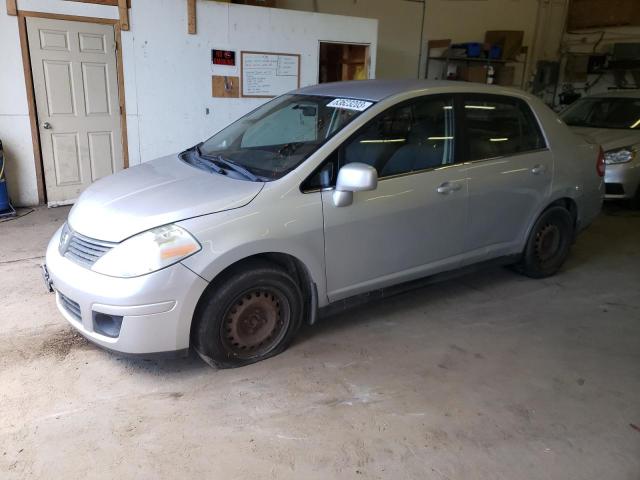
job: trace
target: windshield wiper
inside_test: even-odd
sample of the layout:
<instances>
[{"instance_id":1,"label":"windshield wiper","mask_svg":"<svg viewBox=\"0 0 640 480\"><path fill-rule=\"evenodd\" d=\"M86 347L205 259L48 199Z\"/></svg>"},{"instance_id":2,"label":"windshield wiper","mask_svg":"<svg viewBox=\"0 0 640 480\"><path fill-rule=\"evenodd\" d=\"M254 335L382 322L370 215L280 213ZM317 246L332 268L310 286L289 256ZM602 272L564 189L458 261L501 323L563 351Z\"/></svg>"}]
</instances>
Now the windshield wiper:
<instances>
[{"instance_id":1,"label":"windshield wiper","mask_svg":"<svg viewBox=\"0 0 640 480\"><path fill-rule=\"evenodd\" d=\"M215 161L222 164L228 169L232 170L242 175L250 180L255 182L261 179L244 167L229 160L224 158L222 155L205 155L199 154L201 157L210 161L211 161L213 165ZM199 146L198 149L199 152Z\"/></svg>"},{"instance_id":2,"label":"windshield wiper","mask_svg":"<svg viewBox=\"0 0 640 480\"><path fill-rule=\"evenodd\" d=\"M181 158L186 161L182 156L186 153L192 152L196 154L191 156L191 160L187 163L194 163L196 162L205 168L211 170L216 173L226 175L227 173L225 170L215 163L211 161L204 162L206 158L202 155L200 147L204 142L200 142L200 143L193 146L180 153Z\"/></svg>"}]
</instances>

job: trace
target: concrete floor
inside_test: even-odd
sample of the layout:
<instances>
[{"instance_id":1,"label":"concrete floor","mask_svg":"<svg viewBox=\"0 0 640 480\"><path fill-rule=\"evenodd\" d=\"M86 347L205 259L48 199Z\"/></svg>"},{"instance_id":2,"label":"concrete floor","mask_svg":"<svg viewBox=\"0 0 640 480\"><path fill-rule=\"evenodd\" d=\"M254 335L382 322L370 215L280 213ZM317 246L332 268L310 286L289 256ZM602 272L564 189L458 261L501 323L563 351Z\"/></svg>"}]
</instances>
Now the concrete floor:
<instances>
[{"instance_id":1,"label":"concrete floor","mask_svg":"<svg viewBox=\"0 0 640 480\"><path fill-rule=\"evenodd\" d=\"M55 308L53 296L44 293L38 266L49 236L65 219L68 209L40 209L20 219L0 224L0 478L244 478L313 479L355 478L424 479L640 479L640 431L631 425L640 426L640 215L612 207L579 239L563 272L550 280L529 280L504 269L491 269L362 307L305 329L289 351L266 362L236 370L214 371L196 358L168 361L129 360L97 349L72 332Z\"/></svg>"}]
</instances>

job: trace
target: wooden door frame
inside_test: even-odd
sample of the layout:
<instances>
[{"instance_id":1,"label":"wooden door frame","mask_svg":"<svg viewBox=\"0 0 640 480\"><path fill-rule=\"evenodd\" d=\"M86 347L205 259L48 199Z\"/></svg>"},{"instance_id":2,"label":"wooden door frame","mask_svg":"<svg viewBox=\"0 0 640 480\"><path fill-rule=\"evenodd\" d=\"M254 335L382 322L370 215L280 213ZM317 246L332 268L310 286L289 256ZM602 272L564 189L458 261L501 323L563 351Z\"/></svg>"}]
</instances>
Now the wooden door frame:
<instances>
[{"instance_id":1,"label":"wooden door frame","mask_svg":"<svg viewBox=\"0 0 640 480\"><path fill-rule=\"evenodd\" d=\"M317 58L318 72L316 80L316 83L319 84L320 78L320 54L321 44L323 43L339 45L346 45L363 46L366 48L365 55L365 67L367 74L367 78L368 80L372 79L371 72L371 51L372 43L368 42L356 42L342 41L322 40L318 40L318 56Z\"/></svg>"},{"instance_id":2,"label":"wooden door frame","mask_svg":"<svg viewBox=\"0 0 640 480\"><path fill-rule=\"evenodd\" d=\"M39 203L46 204L46 188L44 178L44 170L38 122L32 69L27 32L26 20L28 17L112 25L114 29L116 48L116 63L121 132L121 139L123 158L123 168L129 168L129 162L124 83L124 76L122 54L121 27L118 20L112 19L68 15L18 10L18 23L23 65L32 138Z\"/></svg>"}]
</instances>

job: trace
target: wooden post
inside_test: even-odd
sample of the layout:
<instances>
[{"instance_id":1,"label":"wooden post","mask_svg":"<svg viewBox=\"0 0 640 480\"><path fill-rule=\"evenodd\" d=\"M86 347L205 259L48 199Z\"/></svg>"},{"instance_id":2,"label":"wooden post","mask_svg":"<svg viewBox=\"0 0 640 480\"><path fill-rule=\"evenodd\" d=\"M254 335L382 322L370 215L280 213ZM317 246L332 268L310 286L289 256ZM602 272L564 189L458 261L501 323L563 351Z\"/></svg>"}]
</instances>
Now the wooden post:
<instances>
[{"instance_id":1,"label":"wooden post","mask_svg":"<svg viewBox=\"0 0 640 480\"><path fill-rule=\"evenodd\" d=\"M7 13L8 15L17 16L17 5L16 0L6 0L6 7Z\"/></svg>"},{"instance_id":2,"label":"wooden post","mask_svg":"<svg viewBox=\"0 0 640 480\"><path fill-rule=\"evenodd\" d=\"M188 20L188 34L196 34L197 29L196 26L196 0L187 0Z\"/></svg>"},{"instance_id":3,"label":"wooden post","mask_svg":"<svg viewBox=\"0 0 640 480\"><path fill-rule=\"evenodd\" d=\"M118 0L118 6L120 26L121 30L126 31L130 30L129 21L128 8L127 4L127 0Z\"/></svg>"}]
</instances>

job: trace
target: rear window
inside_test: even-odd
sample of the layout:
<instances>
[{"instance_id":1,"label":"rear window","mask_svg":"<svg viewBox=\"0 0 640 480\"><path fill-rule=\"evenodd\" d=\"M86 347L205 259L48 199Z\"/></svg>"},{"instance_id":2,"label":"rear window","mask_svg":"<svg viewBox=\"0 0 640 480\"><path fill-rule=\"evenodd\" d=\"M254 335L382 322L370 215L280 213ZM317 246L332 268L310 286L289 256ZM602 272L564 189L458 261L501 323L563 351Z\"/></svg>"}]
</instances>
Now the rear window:
<instances>
[{"instance_id":1,"label":"rear window","mask_svg":"<svg viewBox=\"0 0 640 480\"><path fill-rule=\"evenodd\" d=\"M518 154L547 147L538 124L528 105L520 99L508 97L488 96L465 98L463 113L465 121L468 156L469 160L476 160Z\"/></svg>"}]
</instances>

